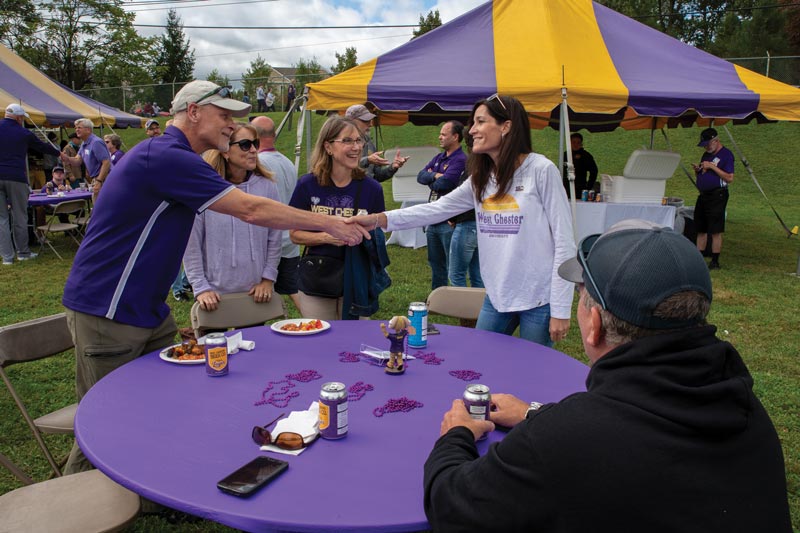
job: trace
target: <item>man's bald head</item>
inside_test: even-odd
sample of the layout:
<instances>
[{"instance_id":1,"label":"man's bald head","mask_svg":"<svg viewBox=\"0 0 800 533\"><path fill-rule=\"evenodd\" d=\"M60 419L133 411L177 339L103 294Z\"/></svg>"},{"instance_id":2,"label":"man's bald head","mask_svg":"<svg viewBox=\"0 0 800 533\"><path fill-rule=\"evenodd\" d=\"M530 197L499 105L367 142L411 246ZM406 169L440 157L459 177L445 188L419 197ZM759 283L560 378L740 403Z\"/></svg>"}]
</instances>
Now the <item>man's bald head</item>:
<instances>
[{"instance_id":1,"label":"man's bald head","mask_svg":"<svg viewBox=\"0 0 800 533\"><path fill-rule=\"evenodd\" d=\"M251 121L251 125L255 127L258 134L262 150L269 149L273 149L276 136L275 133L275 125L272 119L266 116L257 116Z\"/></svg>"}]
</instances>

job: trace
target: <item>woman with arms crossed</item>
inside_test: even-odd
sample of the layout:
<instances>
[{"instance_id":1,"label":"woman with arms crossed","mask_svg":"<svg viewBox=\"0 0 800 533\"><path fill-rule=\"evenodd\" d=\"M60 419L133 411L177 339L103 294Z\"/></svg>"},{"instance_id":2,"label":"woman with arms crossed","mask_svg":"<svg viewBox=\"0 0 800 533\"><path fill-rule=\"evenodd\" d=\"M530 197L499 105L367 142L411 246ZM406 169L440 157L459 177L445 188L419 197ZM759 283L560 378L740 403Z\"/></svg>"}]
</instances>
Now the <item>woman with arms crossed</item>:
<instances>
[{"instance_id":1,"label":"woman with arms crossed","mask_svg":"<svg viewBox=\"0 0 800 533\"><path fill-rule=\"evenodd\" d=\"M468 179L455 190L435 202L358 218L358 222L368 230L377 225L392 231L437 223L473 208L476 212L481 273L488 292L475 327L511 335L519 325L521 337L546 346L564 339L569 328L573 287L557 275L558 266L576 254L568 205L557 167L543 156L532 152L529 121L523 105L513 97L495 95L474 105L470 122L469 134L474 143L467 165Z\"/></svg>"}]
</instances>

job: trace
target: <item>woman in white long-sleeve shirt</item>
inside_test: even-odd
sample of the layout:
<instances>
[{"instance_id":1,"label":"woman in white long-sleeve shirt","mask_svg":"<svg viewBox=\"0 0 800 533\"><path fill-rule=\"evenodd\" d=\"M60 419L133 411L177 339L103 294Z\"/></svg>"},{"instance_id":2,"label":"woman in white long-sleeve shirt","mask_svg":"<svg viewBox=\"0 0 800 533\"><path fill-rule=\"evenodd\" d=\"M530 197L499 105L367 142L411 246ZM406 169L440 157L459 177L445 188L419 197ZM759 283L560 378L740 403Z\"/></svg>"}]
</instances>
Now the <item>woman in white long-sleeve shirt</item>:
<instances>
[{"instance_id":1,"label":"woman in white long-sleeve shirt","mask_svg":"<svg viewBox=\"0 0 800 533\"><path fill-rule=\"evenodd\" d=\"M417 227L440 222L470 209L476 210L481 273L488 293L475 327L511 335L519 325L521 337L548 346L564 338L569 328L573 290L573 285L558 276L557 268L576 253L568 204L557 167L542 155L533 153L528 118L522 104L513 97L495 95L474 105L468 134L472 137L472 151L467 164L469 179L456 189L435 202L363 217L358 221L366 227L380 226L390 231Z\"/></svg>"},{"instance_id":2,"label":"woman in white long-sleeve shirt","mask_svg":"<svg viewBox=\"0 0 800 533\"><path fill-rule=\"evenodd\" d=\"M249 292L257 303L269 302L273 296L273 286L281 253L282 231L264 227L253 226L228 215L207 210L196 217L184 257L184 267L196 299L205 310L216 310L220 294L236 292ZM258 160L259 139L255 128L249 125L239 125L231 136L229 151L208 150L203 155L204 159L229 182L245 192L278 200L278 190L272 174Z\"/></svg>"}]
</instances>

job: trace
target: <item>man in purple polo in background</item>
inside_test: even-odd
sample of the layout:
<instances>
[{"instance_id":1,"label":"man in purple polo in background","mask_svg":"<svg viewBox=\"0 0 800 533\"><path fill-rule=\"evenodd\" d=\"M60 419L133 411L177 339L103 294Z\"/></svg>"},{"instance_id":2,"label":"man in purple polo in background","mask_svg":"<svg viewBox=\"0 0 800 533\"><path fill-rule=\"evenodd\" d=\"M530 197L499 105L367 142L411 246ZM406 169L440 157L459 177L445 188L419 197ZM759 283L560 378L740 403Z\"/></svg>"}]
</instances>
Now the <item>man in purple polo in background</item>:
<instances>
[{"instance_id":1,"label":"man in purple polo in background","mask_svg":"<svg viewBox=\"0 0 800 533\"><path fill-rule=\"evenodd\" d=\"M111 168L110 153L103 140L93 133L93 122L85 117L75 121L75 132L82 141L77 156L71 157L62 151L61 158L64 163L74 165L84 164L87 172L87 182L91 184L93 193L93 200L96 201L99 192Z\"/></svg>"},{"instance_id":2,"label":"man in purple polo in background","mask_svg":"<svg viewBox=\"0 0 800 533\"><path fill-rule=\"evenodd\" d=\"M233 117L246 117L251 105L231 99L229 89L207 81L193 81L180 90L171 104L175 122L160 136L142 141L131 150L114 169L114 177L105 187L94 208L92 222L77 253L64 290L63 302L75 346L77 395L80 400L93 385L112 370L146 353L171 345L178 329L164 300L179 269L196 214L208 209L234 216L248 223L280 229L292 228L325 231L350 245L358 244L368 234L362 227L347 220L295 209L263 197L246 194L222 178L199 154L212 148L227 152L234 127ZM92 468L76 444L64 469L67 474Z\"/></svg>"},{"instance_id":3,"label":"man in purple polo in background","mask_svg":"<svg viewBox=\"0 0 800 533\"><path fill-rule=\"evenodd\" d=\"M26 161L28 150L32 149L43 154L58 155L58 149L38 139L35 134L24 127L24 120L28 115L20 104L9 104L5 110L5 116L0 122L0 185L0 253L3 265L9 266L13 264L16 244L17 259L21 261L36 257L37 254L31 253L29 246L27 207L30 190L27 173ZM14 239L12 243L12 224ZM10 212L6 207L11 204ZM9 220L9 213L14 221Z\"/></svg>"},{"instance_id":4,"label":"man in purple polo in background","mask_svg":"<svg viewBox=\"0 0 800 533\"><path fill-rule=\"evenodd\" d=\"M705 149L699 165L693 165L697 179L696 184L700 193L697 200L694 213L694 220L697 232L697 248L702 252L706 251L708 235L711 234L712 244L712 251L711 260L707 268L711 270L720 268L719 260L725 223L725 212L729 197L728 185L734 180L734 167L735 159L733 153L722 145L717 132L714 128L707 128L701 132L701 137L698 146Z\"/></svg>"},{"instance_id":5,"label":"man in purple polo in background","mask_svg":"<svg viewBox=\"0 0 800 533\"><path fill-rule=\"evenodd\" d=\"M459 184L460 177L465 169L467 158L461 147L464 126L458 121L449 121L442 126L439 136L439 143L443 151L435 156L417 175L417 182L430 188L429 203L434 201L455 189ZM432 272L431 290L448 285L448 266L450 247L454 226L449 220L428 226L426 230L428 259Z\"/></svg>"}]
</instances>

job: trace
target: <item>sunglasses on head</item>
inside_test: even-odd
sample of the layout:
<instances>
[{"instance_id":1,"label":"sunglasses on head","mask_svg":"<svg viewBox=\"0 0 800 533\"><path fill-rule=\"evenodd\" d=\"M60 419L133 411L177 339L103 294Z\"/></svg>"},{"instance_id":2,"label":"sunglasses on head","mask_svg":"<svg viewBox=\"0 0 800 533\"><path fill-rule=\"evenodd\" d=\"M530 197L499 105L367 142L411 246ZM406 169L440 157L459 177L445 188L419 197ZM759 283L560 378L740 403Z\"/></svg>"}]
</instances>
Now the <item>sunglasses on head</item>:
<instances>
[{"instance_id":1,"label":"sunglasses on head","mask_svg":"<svg viewBox=\"0 0 800 533\"><path fill-rule=\"evenodd\" d=\"M502 108L506 113L508 112L506 107L504 103L500 97L498 93L496 93L485 100L487 103L492 101L495 100L500 104Z\"/></svg>"},{"instance_id":2,"label":"sunglasses on head","mask_svg":"<svg viewBox=\"0 0 800 533\"><path fill-rule=\"evenodd\" d=\"M279 434L273 438L270 432L267 428L276 422L286 414L282 413L277 418L263 426L255 426L252 430L252 438L254 442L260 446L263 446L271 444L285 450L298 450L307 446L305 439L312 436L305 437L295 432L284 432Z\"/></svg>"},{"instance_id":3,"label":"sunglasses on head","mask_svg":"<svg viewBox=\"0 0 800 533\"><path fill-rule=\"evenodd\" d=\"M226 98L230 97L232 93L230 87L226 86L222 86L215 89L204 95L194 102L197 104L200 104L200 102L217 94L222 98Z\"/></svg>"},{"instance_id":4,"label":"sunglasses on head","mask_svg":"<svg viewBox=\"0 0 800 533\"><path fill-rule=\"evenodd\" d=\"M588 265L588 260L589 254L593 246L600 236L600 234L593 234L582 239L578 247L578 254L577 258L597 297L598 302L604 310L607 308L604 298L595 281L592 276L591 271Z\"/></svg>"},{"instance_id":5,"label":"sunglasses on head","mask_svg":"<svg viewBox=\"0 0 800 533\"><path fill-rule=\"evenodd\" d=\"M245 139L237 141L231 141L228 146L238 145L241 150L245 152L250 151L251 147L255 147L258 150L260 146L260 142L259 139L252 140L248 139Z\"/></svg>"}]
</instances>

